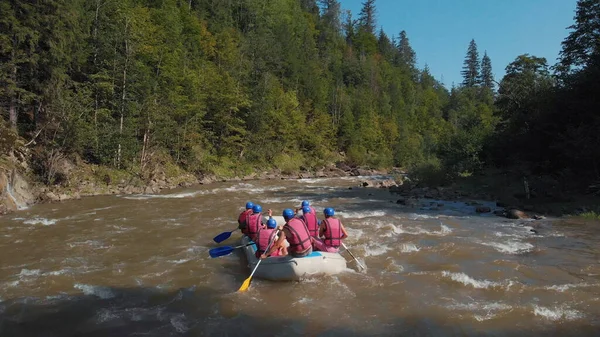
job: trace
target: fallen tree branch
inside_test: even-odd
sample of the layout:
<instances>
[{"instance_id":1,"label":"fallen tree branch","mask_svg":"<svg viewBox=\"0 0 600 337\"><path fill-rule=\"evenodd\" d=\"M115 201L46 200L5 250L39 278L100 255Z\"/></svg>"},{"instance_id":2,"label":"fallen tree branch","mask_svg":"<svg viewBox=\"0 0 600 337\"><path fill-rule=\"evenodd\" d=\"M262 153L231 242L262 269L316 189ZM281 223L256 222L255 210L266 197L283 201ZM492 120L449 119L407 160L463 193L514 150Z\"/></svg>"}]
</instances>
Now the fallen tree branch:
<instances>
[{"instance_id":1,"label":"fallen tree branch","mask_svg":"<svg viewBox=\"0 0 600 337\"><path fill-rule=\"evenodd\" d=\"M39 135L43 129L43 127L42 127L29 142L24 145L26 147L33 143L35 140Z\"/></svg>"}]
</instances>

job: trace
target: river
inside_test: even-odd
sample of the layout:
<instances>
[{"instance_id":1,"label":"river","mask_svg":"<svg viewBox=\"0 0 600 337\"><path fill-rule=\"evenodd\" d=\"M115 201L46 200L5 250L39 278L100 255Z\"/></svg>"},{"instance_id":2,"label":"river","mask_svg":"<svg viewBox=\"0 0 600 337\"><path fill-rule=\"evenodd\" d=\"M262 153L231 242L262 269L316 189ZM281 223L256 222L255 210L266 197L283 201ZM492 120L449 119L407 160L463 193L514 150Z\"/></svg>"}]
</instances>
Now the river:
<instances>
[{"instance_id":1,"label":"river","mask_svg":"<svg viewBox=\"0 0 600 337\"><path fill-rule=\"evenodd\" d=\"M222 182L155 195L125 195L92 197L55 204L43 204L0 218L0 336L375 336L520 336L525 335L600 336L600 228L597 224L544 220L535 221L513 220L475 213L475 207L461 202L422 200L418 208L395 204L397 198L385 189L358 188L360 177L274 181ZM236 228L237 216L249 199L280 215L283 208L297 206L306 198L321 214L324 207L333 206L350 234L345 243L368 269L360 272L347 252L348 271L334 276L310 276L298 282L275 282L253 279L249 292L236 292L250 271L241 252L213 259L206 252L217 245L211 240L216 234ZM235 244L239 238L238 231L221 245ZM494 209L494 203L482 203Z\"/></svg>"}]
</instances>

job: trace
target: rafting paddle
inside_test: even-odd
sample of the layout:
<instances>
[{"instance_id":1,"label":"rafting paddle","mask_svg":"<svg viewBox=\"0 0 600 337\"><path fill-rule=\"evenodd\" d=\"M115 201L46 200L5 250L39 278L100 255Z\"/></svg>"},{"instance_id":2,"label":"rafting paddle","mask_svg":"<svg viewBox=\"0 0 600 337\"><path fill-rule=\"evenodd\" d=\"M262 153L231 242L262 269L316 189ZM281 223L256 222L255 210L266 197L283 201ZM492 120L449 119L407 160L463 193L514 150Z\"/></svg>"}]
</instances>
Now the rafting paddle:
<instances>
[{"instance_id":1,"label":"rafting paddle","mask_svg":"<svg viewBox=\"0 0 600 337\"><path fill-rule=\"evenodd\" d=\"M228 255L236 249L245 247L254 244L254 242L245 245L235 246L237 247L226 246L214 248L209 250L209 255L213 258L219 257L223 256Z\"/></svg>"},{"instance_id":2,"label":"rafting paddle","mask_svg":"<svg viewBox=\"0 0 600 337\"><path fill-rule=\"evenodd\" d=\"M231 236L233 232L234 232L239 229L237 228L233 230L228 232L224 232L216 236L213 240L217 243L219 243L226 240Z\"/></svg>"},{"instance_id":3,"label":"rafting paddle","mask_svg":"<svg viewBox=\"0 0 600 337\"><path fill-rule=\"evenodd\" d=\"M366 269L358 260L351 251L350 252L346 245L342 242L342 245L346 250L352 257L360 267L364 270L366 270Z\"/></svg>"},{"instance_id":4,"label":"rafting paddle","mask_svg":"<svg viewBox=\"0 0 600 337\"><path fill-rule=\"evenodd\" d=\"M263 260L259 258L259 260L249 277L245 280L241 286L238 291L241 292L246 292L249 287L251 280L259 265L262 261ZM276 237L280 230L277 230L277 231L273 237L273 238L269 243L266 249L265 248L265 253L267 253L271 247L271 246L274 242Z\"/></svg>"}]
</instances>

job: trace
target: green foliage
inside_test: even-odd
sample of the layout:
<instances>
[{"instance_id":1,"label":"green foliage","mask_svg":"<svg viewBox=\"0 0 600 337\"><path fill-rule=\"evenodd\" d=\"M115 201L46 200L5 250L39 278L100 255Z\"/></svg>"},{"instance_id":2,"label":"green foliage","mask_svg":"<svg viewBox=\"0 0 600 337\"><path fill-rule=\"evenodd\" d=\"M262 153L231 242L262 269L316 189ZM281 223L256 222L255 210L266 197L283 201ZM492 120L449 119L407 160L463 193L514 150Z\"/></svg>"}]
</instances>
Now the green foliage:
<instances>
[{"instance_id":1,"label":"green foliage","mask_svg":"<svg viewBox=\"0 0 600 337\"><path fill-rule=\"evenodd\" d=\"M579 217L590 220L600 220L600 213L596 213L595 211L588 211L590 212L585 212L578 215Z\"/></svg>"},{"instance_id":2,"label":"green foliage","mask_svg":"<svg viewBox=\"0 0 600 337\"><path fill-rule=\"evenodd\" d=\"M286 154L288 153L283 153L279 154L276 154L273 159L273 163L274 167L280 170L284 174L291 174L297 171L299 167L303 165L304 161L302 154L298 153Z\"/></svg>"},{"instance_id":3,"label":"green foliage","mask_svg":"<svg viewBox=\"0 0 600 337\"><path fill-rule=\"evenodd\" d=\"M411 176L411 180L415 180L420 184L428 186L441 186L446 184L449 182L449 178L445 170L442 162L438 159L434 157L431 157L422 162L414 165L410 168Z\"/></svg>"},{"instance_id":4,"label":"green foliage","mask_svg":"<svg viewBox=\"0 0 600 337\"><path fill-rule=\"evenodd\" d=\"M366 0L357 21L341 10L339 0L316 0L154 1L58 0L29 4L11 0L1 2L0 37L0 105L3 118L19 125L19 135L32 138L39 130L38 144L48 153L77 154L89 162L146 174L153 162L167 163L169 175L181 174L174 164L196 174L210 173L222 176L242 176L257 168L275 167L288 174L302 167L315 168L343 158L353 165L366 165L383 168L398 165L434 172L438 169L449 175L476 170L483 165L482 149L494 127L493 91L472 85L450 94L426 69L416 69L416 55L404 30L395 44L383 30L375 37L376 17L375 0ZM482 62L491 73L491 61L485 56ZM474 43L471 51L475 64L479 62ZM511 119L508 105L502 117ZM479 71L470 68L473 77Z\"/></svg>"},{"instance_id":5,"label":"green foliage","mask_svg":"<svg viewBox=\"0 0 600 337\"><path fill-rule=\"evenodd\" d=\"M481 83L482 87L486 88L490 90L494 90L495 85L492 70L491 60L487 54L487 51L485 51L481 63L481 71L479 81Z\"/></svg>"},{"instance_id":6,"label":"green foliage","mask_svg":"<svg viewBox=\"0 0 600 337\"><path fill-rule=\"evenodd\" d=\"M476 86L478 84L481 68L480 70L479 56L475 40L471 40L468 49L465 59L462 72L461 73L464 79L463 81L463 85L468 88Z\"/></svg>"}]
</instances>

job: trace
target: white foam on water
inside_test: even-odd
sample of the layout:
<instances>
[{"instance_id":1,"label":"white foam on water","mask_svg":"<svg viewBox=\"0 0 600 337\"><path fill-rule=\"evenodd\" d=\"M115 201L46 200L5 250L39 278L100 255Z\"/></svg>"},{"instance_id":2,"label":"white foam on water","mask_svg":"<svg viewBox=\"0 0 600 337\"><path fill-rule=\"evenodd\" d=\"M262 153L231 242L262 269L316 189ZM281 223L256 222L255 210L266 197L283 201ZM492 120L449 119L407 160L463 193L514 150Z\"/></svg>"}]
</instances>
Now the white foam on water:
<instances>
[{"instance_id":1,"label":"white foam on water","mask_svg":"<svg viewBox=\"0 0 600 337\"><path fill-rule=\"evenodd\" d=\"M103 245L103 242L96 240L85 240L87 241L80 242L76 242L68 243L68 246L71 248L83 246L86 246L93 247L93 249L106 249L112 247Z\"/></svg>"},{"instance_id":2,"label":"white foam on water","mask_svg":"<svg viewBox=\"0 0 600 337\"><path fill-rule=\"evenodd\" d=\"M185 192L169 194L146 194L126 195L121 197L125 199L136 200L161 199L172 199L191 198L200 195L207 194L207 191L198 191L194 192Z\"/></svg>"},{"instance_id":3,"label":"white foam on water","mask_svg":"<svg viewBox=\"0 0 600 337\"><path fill-rule=\"evenodd\" d=\"M387 237L391 237L400 234L405 233L405 231L397 226L393 224L387 223L380 227L377 227L385 231L385 233L380 236Z\"/></svg>"},{"instance_id":4,"label":"white foam on water","mask_svg":"<svg viewBox=\"0 0 600 337\"><path fill-rule=\"evenodd\" d=\"M499 237L508 237L520 239L526 237L526 235L524 234L506 233L495 231L494 234L494 236Z\"/></svg>"},{"instance_id":5,"label":"white foam on water","mask_svg":"<svg viewBox=\"0 0 600 337\"><path fill-rule=\"evenodd\" d=\"M127 232L135 229L136 228L129 227L125 227L117 225L110 225L110 227L116 229L116 231L111 231L111 233L114 233L119 234Z\"/></svg>"},{"instance_id":6,"label":"white foam on water","mask_svg":"<svg viewBox=\"0 0 600 337\"><path fill-rule=\"evenodd\" d=\"M593 287L600 286L600 284L599 284L580 283L582 284L569 284L557 285L547 286L543 287L543 289L556 291L559 292L564 292L570 289L577 288Z\"/></svg>"},{"instance_id":7,"label":"white foam on water","mask_svg":"<svg viewBox=\"0 0 600 337\"><path fill-rule=\"evenodd\" d=\"M519 254L526 253L531 251L535 248L532 244L513 240L505 243L499 242L478 242L479 244L491 247L502 253L514 255Z\"/></svg>"},{"instance_id":8,"label":"white foam on water","mask_svg":"<svg viewBox=\"0 0 600 337\"><path fill-rule=\"evenodd\" d=\"M30 219L23 221L24 224L33 225L41 224L45 226L54 225L59 220L55 219L37 218L32 218L34 219Z\"/></svg>"},{"instance_id":9,"label":"white foam on water","mask_svg":"<svg viewBox=\"0 0 600 337\"><path fill-rule=\"evenodd\" d=\"M436 219L440 216L436 215L419 214L413 213L412 213L407 216L410 220L414 220L431 219Z\"/></svg>"},{"instance_id":10,"label":"white foam on water","mask_svg":"<svg viewBox=\"0 0 600 337\"><path fill-rule=\"evenodd\" d=\"M191 259L180 259L178 260L168 260L167 262L175 264L181 264L185 263L189 261L191 261Z\"/></svg>"},{"instance_id":11,"label":"white foam on water","mask_svg":"<svg viewBox=\"0 0 600 337\"><path fill-rule=\"evenodd\" d=\"M17 221L26 220L26 218L18 217L12 218L13 221Z\"/></svg>"},{"instance_id":12,"label":"white foam on water","mask_svg":"<svg viewBox=\"0 0 600 337\"><path fill-rule=\"evenodd\" d=\"M386 245L381 245L371 244L363 248L365 249L364 257L371 256L379 256L384 254L392 250L392 248Z\"/></svg>"},{"instance_id":13,"label":"white foam on water","mask_svg":"<svg viewBox=\"0 0 600 337\"><path fill-rule=\"evenodd\" d=\"M17 281L7 282L4 283L5 287L6 288L13 287L17 287L20 283L20 281L19 280L15 280Z\"/></svg>"},{"instance_id":14,"label":"white foam on water","mask_svg":"<svg viewBox=\"0 0 600 337\"><path fill-rule=\"evenodd\" d=\"M402 228L403 233L409 234L412 235L424 235L441 236L445 236L451 233L452 233L453 230L449 227L447 225L441 224L440 226L440 230L436 231L432 231L424 229L421 227L415 227L407 229Z\"/></svg>"},{"instance_id":15,"label":"white foam on water","mask_svg":"<svg viewBox=\"0 0 600 337\"><path fill-rule=\"evenodd\" d=\"M386 215L387 214L383 211L368 211L364 212L340 212L336 213L341 217L346 218L355 218L360 219L370 217L381 217Z\"/></svg>"},{"instance_id":16,"label":"white foam on water","mask_svg":"<svg viewBox=\"0 0 600 337\"><path fill-rule=\"evenodd\" d=\"M323 182L326 180L322 178L303 178L301 179L297 179L296 181L300 183L314 184L315 183L319 182Z\"/></svg>"},{"instance_id":17,"label":"white foam on water","mask_svg":"<svg viewBox=\"0 0 600 337\"><path fill-rule=\"evenodd\" d=\"M498 302L471 302L466 304L462 303L457 303L447 306L447 308L452 309L475 311L479 310L492 311L511 310L513 306Z\"/></svg>"},{"instance_id":18,"label":"white foam on water","mask_svg":"<svg viewBox=\"0 0 600 337\"><path fill-rule=\"evenodd\" d=\"M464 273L458 273L446 271L442 271L442 276L463 284L469 286L479 289L485 289L497 287L503 287L504 285L498 282L491 281L487 280L478 280L471 277ZM511 284L512 286L512 282L509 282L509 288Z\"/></svg>"},{"instance_id":19,"label":"white foam on water","mask_svg":"<svg viewBox=\"0 0 600 337\"><path fill-rule=\"evenodd\" d=\"M407 253L416 252L420 251L420 247L419 249L415 244L409 243L405 244L401 244L400 247L400 251L403 253Z\"/></svg>"},{"instance_id":20,"label":"white foam on water","mask_svg":"<svg viewBox=\"0 0 600 337\"><path fill-rule=\"evenodd\" d=\"M56 271L52 271L43 273L44 276L57 276L69 273L72 273L73 271L73 270L69 268L67 269L61 269Z\"/></svg>"},{"instance_id":21,"label":"white foam on water","mask_svg":"<svg viewBox=\"0 0 600 337\"><path fill-rule=\"evenodd\" d=\"M262 198L262 203L266 204L275 203L283 203L287 201L286 199L280 198L264 198L263 200Z\"/></svg>"},{"instance_id":22,"label":"white foam on water","mask_svg":"<svg viewBox=\"0 0 600 337\"><path fill-rule=\"evenodd\" d=\"M400 273L404 271L404 267L401 265L397 264L395 260L391 257L387 257L389 258L385 259L391 261L386 265L385 270L389 272L398 273Z\"/></svg>"},{"instance_id":23,"label":"white foam on water","mask_svg":"<svg viewBox=\"0 0 600 337\"><path fill-rule=\"evenodd\" d=\"M578 319L583 318L583 314L576 310L570 309L566 306L558 307L554 307L552 308L535 305L533 305L533 311L534 315L543 317L547 319L552 321L567 320L574 320Z\"/></svg>"},{"instance_id":24,"label":"white foam on water","mask_svg":"<svg viewBox=\"0 0 600 337\"><path fill-rule=\"evenodd\" d=\"M104 308L99 310L96 314L97 319L96 320L99 324L114 320L114 319L118 319L120 317L117 313L110 309L109 309Z\"/></svg>"},{"instance_id":25,"label":"white foam on water","mask_svg":"<svg viewBox=\"0 0 600 337\"><path fill-rule=\"evenodd\" d=\"M241 183L225 188L216 188L210 191L207 191L207 193L216 194L224 192L237 192L235 193L243 192L251 194L258 194L262 193L266 191L280 191L286 188L282 186L278 187L273 186L269 187L255 187L255 185L246 183Z\"/></svg>"},{"instance_id":26,"label":"white foam on water","mask_svg":"<svg viewBox=\"0 0 600 337\"><path fill-rule=\"evenodd\" d=\"M171 325L173 326L178 333L183 333L188 332L189 328L187 324L185 314L181 313L171 317L170 320Z\"/></svg>"},{"instance_id":27,"label":"white foam on water","mask_svg":"<svg viewBox=\"0 0 600 337\"><path fill-rule=\"evenodd\" d=\"M355 242L357 241L364 235L364 231L361 229L352 228L346 227L349 237L347 240L352 240L350 241Z\"/></svg>"},{"instance_id":28,"label":"white foam on water","mask_svg":"<svg viewBox=\"0 0 600 337\"><path fill-rule=\"evenodd\" d=\"M294 304L308 304L312 302L313 302L312 299L305 297L300 298L299 300L294 302Z\"/></svg>"},{"instance_id":29,"label":"white foam on water","mask_svg":"<svg viewBox=\"0 0 600 337\"><path fill-rule=\"evenodd\" d=\"M466 304L464 303L456 303L451 305L445 306L449 309L454 310L463 310L468 311L473 313L473 318L480 322L492 319L498 316L503 312L508 312L514 308L510 305L498 302L471 302Z\"/></svg>"},{"instance_id":30,"label":"white foam on water","mask_svg":"<svg viewBox=\"0 0 600 337\"><path fill-rule=\"evenodd\" d=\"M110 209L115 207L117 206L106 206L108 207L94 208L93 211L97 211Z\"/></svg>"},{"instance_id":31,"label":"white foam on water","mask_svg":"<svg viewBox=\"0 0 600 337\"><path fill-rule=\"evenodd\" d=\"M22 269L20 273L17 275L20 277L39 276L41 272L41 270L37 269L30 270L28 269Z\"/></svg>"},{"instance_id":32,"label":"white foam on water","mask_svg":"<svg viewBox=\"0 0 600 337\"><path fill-rule=\"evenodd\" d=\"M113 291L109 288L108 287L96 286L85 284L76 283L73 287L80 290L86 295L93 295L98 297L102 299L108 299L112 298L116 296Z\"/></svg>"}]
</instances>

